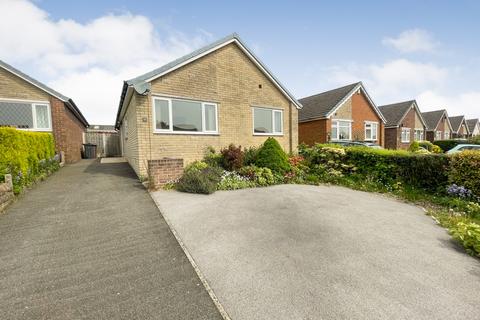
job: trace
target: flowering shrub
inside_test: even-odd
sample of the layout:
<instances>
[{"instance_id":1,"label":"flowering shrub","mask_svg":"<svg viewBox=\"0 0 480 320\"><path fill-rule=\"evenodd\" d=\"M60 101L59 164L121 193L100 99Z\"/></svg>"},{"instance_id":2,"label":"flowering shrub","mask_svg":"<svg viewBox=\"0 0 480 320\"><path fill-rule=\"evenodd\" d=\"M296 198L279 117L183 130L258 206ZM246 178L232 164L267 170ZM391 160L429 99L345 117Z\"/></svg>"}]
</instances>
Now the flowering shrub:
<instances>
[{"instance_id":1,"label":"flowering shrub","mask_svg":"<svg viewBox=\"0 0 480 320\"><path fill-rule=\"evenodd\" d=\"M214 167L209 167L202 170L195 170L185 171L181 178L180 178L176 184L177 190L190 193L210 194L216 191L217 185L221 179L221 169Z\"/></svg>"},{"instance_id":2,"label":"flowering shrub","mask_svg":"<svg viewBox=\"0 0 480 320\"><path fill-rule=\"evenodd\" d=\"M241 175L236 172L224 171L219 182L217 186L217 190L234 190L255 187L255 182L250 180L249 178Z\"/></svg>"},{"instance_id":3,"label":"flowering shrub","mask_svg":"<svg viewBox=\"0 0 480 320\"><path fill-rule=\"evenodd\" d=\"M451 156L449 172L448 173L449 182L453 184L461 185L472 191L475 196L480 197L480 151L467 150L460 153L455 154Z\"/></svg>"},{"instance_id":4,"label":"flowering shrub","mask_svg":"<svg viewBox=\"0 0 480 320\"><path fill-rule=\"evenodd\" d=\"M463 186L459 186L455 184L451 184L447 189L447 193L451 196L460 197L458 198L466 199L470 199L474 196L473 195L472 191L468 189Z\"/></svg>"},{"instance_id":5,"label":"flowering shrub","mask_svg":"<svg viewBox=\"0 0 480 320\"><path fill-rule=\"evenodd\" d=\"M248 166L241 168L239 172L242 176L246 177L248 180L252 181L258 186L266 186L275 184L275 179L274 175L270 169L268 168L261 168L254 166Z\"/></svg>"}]
</instances>

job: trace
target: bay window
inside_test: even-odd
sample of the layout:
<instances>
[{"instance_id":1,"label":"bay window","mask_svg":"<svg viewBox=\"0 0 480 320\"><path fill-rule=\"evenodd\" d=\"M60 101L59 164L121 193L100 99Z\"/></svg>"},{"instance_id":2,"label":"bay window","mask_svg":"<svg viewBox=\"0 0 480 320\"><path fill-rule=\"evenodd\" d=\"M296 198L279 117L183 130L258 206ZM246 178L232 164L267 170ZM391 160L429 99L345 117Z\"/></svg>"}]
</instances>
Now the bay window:
<instances>
[{"instance_id":1,"label":"bay window","mask_svg":"<svg viewBox=\"0 0 480 320\"><path fill-rule=\"evenodd\" d=\"M199 134L218 133L218 124L217 105L214 103L189 100L154 97L153 102L154 133L184 133Z\"/></svg>"},{"instance_id":2,"label":"bay window","mask_svg":"<svg viewBox=\"0 0 480 320\"><path fill-rule=\"evenodd\" d=\"M365 140L372 141L376 141L378 138L378 123L376 122L366 122L365 125Z\"/></svg>"},{"instance_id":3,"label":"bay window","mask_svg":"<svg viewBox=\"0 0 480 320\"><path fill-rule=\"evenodd\" d=\"M404 143L410 143L410 128L402 128L401 137L401 142Z\"/></svg>"},{"instance_id":4,"label":"bay window","mask_svg":"<svg viewBox=\"0 0 480 320\"><path fill-rule=\"evenodd\" d=\"M283 111L278 109L263 108L257 107L253 107L253 122L254 126L253 130L255 135L279 135L283 134Z\"/></svg>"},{"instance_id":5,"label":"bay window","mask_svg":"<svg viewBox=\"0 0 480 320\"><path fill-rule=\"evenodd\" d=\"M332 140L351 140L352 127L352 123L351 121L341 120L332 120L332 124L331 137Z\"/></svg>"},{"instance_id":6,"label":"bay window","mask_svg":"<svg viewBox=\"0 0 480 320\"><path fill-rule=\"evenodd\" d=\"M0 101L0 126L11 126L20 129L38 131L51 131L51 115L49 103L38 103L14 101Z\"/></svg>"}]
</instances>

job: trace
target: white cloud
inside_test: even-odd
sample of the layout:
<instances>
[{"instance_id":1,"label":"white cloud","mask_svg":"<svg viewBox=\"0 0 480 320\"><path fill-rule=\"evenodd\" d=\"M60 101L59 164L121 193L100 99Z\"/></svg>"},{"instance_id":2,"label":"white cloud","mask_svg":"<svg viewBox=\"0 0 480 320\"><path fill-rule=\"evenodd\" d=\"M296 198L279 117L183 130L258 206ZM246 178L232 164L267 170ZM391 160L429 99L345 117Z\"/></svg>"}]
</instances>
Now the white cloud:
<instances>
[{"instance_id":1,"label":"white cloud","mask_svg":"<svg viewBox=\"0 0 480 320\"><path fill-rule=\"evenodd\" d=\"M417 100L423 111L430 111L437 110L445 107L451 116L460 115L464 115L468 118L479 118L480 116L479 109L480 91L473 91L462 93L455 95L445 95L440 92L428 90L419 94Z\"/></svg>"},{"instance_id":2,"label":"white cloud","mask_svg":"<svg viewBox=\"0 0 480 320\"><path fill-rule=\"evenodd\" d=\"M10 12L0 19L0 58L18 67L29 66L35 69L42 77L38 79L50 85L55 89L74 99L90 123L113 123L123 80L134 77L164 64L189 52L211 40L211 35L201 29L193 38L173 30L158 32L151 20L147 17L128 13L104 15L86 23L69 20L53 21L46 12L27 0L0 0L0 12Z\"/></svg>"},{"instance_id":3,"label":"white cloud","mask_svg":"<svg viewBox=\"0 0 480 320\"><path fill-rule=\"evenodd\" d=\"M434 39L432 35L428 32L424 30L420 29L412 29L401 32L396 38L388 37L384 38L382 42L385 45L390 46L404 53L421 52L433 52L437 48L439 44Z\"/></svg>"}]
</instances>

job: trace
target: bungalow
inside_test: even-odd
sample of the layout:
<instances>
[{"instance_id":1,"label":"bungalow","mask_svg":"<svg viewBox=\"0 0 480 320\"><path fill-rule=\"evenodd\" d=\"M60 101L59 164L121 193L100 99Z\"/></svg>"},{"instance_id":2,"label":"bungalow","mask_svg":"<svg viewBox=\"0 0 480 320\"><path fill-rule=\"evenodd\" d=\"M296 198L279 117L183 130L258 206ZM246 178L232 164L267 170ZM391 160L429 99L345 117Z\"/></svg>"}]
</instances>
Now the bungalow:
<instances>
[{"instance_id":1,"label":"bungalow","mask_svg":"<svg viewBox=\"0 0 480 320\"><path fill-rule=\"evenodd\" d=\"M383 146L384 142L384 129L385 119L372 100L361 82L357 82L346 86L304 98L299 100L303 107L299 112L299 142L311 145L318 143L324 143L332 141L361 141L372 142Z\"/></svg>"},{"instance_id":2,"label":"bungalow","mask_svg":"<svg viewBox=\"0 0 480 320\"><path fill-rule=\"evenodd\" d=\"M470 137L475 137L480 135L480 123L479 119L470 119L465 121L467 121L468 128L470 133Z\"/></svg>"},{"instance_id":3,"label":"bungalow","mask_svg":"<svg viewBox=\"0 0 480 320\"><path fill-rule=\"evenodd\" d=\"M76 105L73 100L59 93L8 64L0 60L0 126L14 127L23 130L49 132L53 133L57 153L63 151L65 155L65 162L70 163L78 161L81 157L81 153L85 130L89 124Z\"/></svg>"},{"instance_id":4,"label":"bungalow","mask_svg":"<svg viewBox=\"0 0 480 320\"><path fill-rule=\"evenodd\" d=\"M426 123L427 127L427 132L426 137L428 141L433 142L437 140L447 140L451 138L452 126L449 119L448 114L446 110L443 109L441 110L426 112L422 113L422 116Z\"/></svg>"},{"instance_id":5,"label":"bungalow","mask_svg":"<svg viewBox=\"0 0 480 320\"><path fill-rule=\"evenodd\" d=\"M413 141L424 141L427 126L415 100L414 100L380 106L379 109L387 121L385 128L385 147L389 149L407 149Z\"/></svg>"},{"instance_id":6,"label":"bungalow","mask_svg":"<svg viewBox=\"0 0 480 320\"><path fill-rule=\"evenodd\" d=\"M268 137L275 137L284 149L288 152L295 150L298 144L298 111L301 105L243 42L237 34L232 34L150 72L124 82L121 94L115 125L120 132L122 154L139 176L154 175L153 169L163 165L176 172L181 171L178 167L203 157L206 149L210 146L218 150L232 143L245 147L261 145Z\"/></svg>"},{"instance_id":7,"label":"bungalow","mask_svg":"<svg viewBox=\"0 0 480 320\"><path fill-rule=\"evenodd\" d=\"M465 117L466 116L456 116L454 117L449 117L449 120L452 125L453 130L452 131L452 138L457 139L463 139L468 137L470 133Z\"/></svg>"}]
</instances>

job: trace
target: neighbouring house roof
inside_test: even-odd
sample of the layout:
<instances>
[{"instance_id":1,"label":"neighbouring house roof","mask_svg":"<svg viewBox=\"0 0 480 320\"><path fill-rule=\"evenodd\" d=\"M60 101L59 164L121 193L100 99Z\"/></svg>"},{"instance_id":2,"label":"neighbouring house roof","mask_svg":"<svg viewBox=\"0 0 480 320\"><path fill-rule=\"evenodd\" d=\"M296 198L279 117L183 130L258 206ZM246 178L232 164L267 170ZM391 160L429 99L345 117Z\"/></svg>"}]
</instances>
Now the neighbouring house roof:
<instances>
[{"instance_id":1,"label":"neighbouring house roof","mask_svg":"<svg viewBox=\"0 0 480 320\"><path fill-rule=\"evenodd\" d=\"M470 132L471 133L473 133L475 129L476 126L479 125L479 119L470 119L466 120L467 125Z\"/></svg>"},{"instance_id":2,"label":"neighbouring house roof","mask_svg":"<svg viewBox=\"0 0 480 320\"><path fill-rule=\"evenodd\" d=\"M37 80L31 77L10 65L0 60L0 67L13 74L19 77L25 81L31 84L45 92L57 98L65 103L69 109L84 126L88 127L89 125L87 121L80 111L79 109L71 98L65 96L49 87Z\"/></svg>"},{"instance_id":3,"label":"neighbouring house roof","mask_svg":"<svg viewBox=\"0 0 480 320\"><path fill-rule=\"evenodd\" d=\"M387 120L386 127L399 127L413 105L423 125L426 127L428 126L423 118L421 113L415 100L406 101L387 105L379 106L379 109Z\"/></svg>"},{"instance_id":4,"label":"neighbouring house roof","mask_svg":"<svg viewBox=\"0 0 480 320\"><path fill-rule=\"evenodd\" d=\"M298 109L302 109L302 105L296 99L278 80L260 60L245 44L240 38L238 34L234 33L203 47L173 61L161 67L146 73L142 75L124 82L120 99L115 126L119 129L121 114L124 102L128 89L133 88L138 94L144 94L150 90L150 82L181 67L194 61L231 43L237 44L242 50L257 66Z\"/></svg>"},{"instance_id":5,"label":"neighbouring house roof","mask_svg":"<svg viewBox=\"0 0 480 320\"><path fill-rule=\"evenodd\" d=\"M352 84L300 99L299 100L303 107L299 112L299 122L302 122L330 117L335 111L357 91L362 90L377 114L385 122L386 122L385 118L376 106L366 91L361 81Z\"/></svg>"},{"instance_id":6,"label":"neighbouring house roof","mask_svg":"<svg viewBox=\"0 0 480 320\"><path fill-rule=\"evenodd\" d=\"M449 120L447 111L444 109L440 110L439 110L427 112L422 112L422 116L425 121L427 125L427 130L430 131L435 131L438 126L444 115L446 115L447 121L449 124L451 129L452 128L451 124Z\"/></svg>"},{"instance_id":7,"label":"neighbouring house roof","mask_svg":"<svg viewBox=\"0 0 480 320\"><path fill-rule=\"evenodd\" d=\"M465 120L465 117L462 115L460 116L449 117L449 120L452 126L453 132L458 133L458 132L460 129L462 124ZM467 127L467 132L468 130L468 125Z\"/></svg>"}]
</instances>

